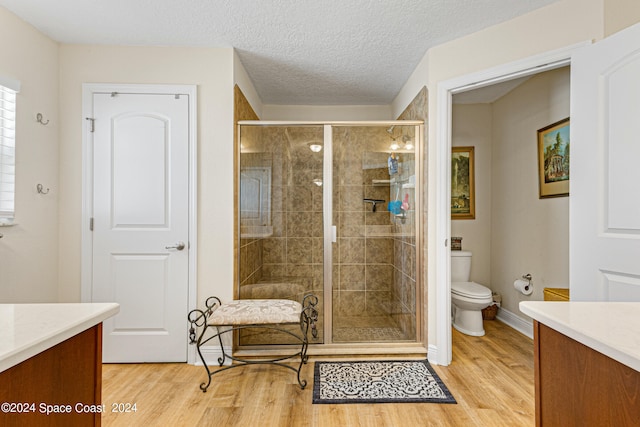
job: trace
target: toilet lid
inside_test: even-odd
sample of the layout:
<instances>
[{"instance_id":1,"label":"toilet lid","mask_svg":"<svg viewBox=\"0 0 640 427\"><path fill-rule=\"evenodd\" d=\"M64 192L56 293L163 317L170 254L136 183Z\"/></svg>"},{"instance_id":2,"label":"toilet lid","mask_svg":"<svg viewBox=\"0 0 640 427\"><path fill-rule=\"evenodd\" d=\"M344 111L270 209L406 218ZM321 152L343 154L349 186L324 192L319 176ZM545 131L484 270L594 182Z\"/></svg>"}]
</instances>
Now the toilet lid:
<instances>
[{"instance_id":1,"label":"toilet lid","mask_svg":"<svg viewBox=\"0 0 640 427\"><path fill-rule=\"evenodd\" d=\"M463 296L473 298L486 298L492 296L491 290L484 286L474 282L451 282L451 292Z\"/></svg>"}]
</instances>

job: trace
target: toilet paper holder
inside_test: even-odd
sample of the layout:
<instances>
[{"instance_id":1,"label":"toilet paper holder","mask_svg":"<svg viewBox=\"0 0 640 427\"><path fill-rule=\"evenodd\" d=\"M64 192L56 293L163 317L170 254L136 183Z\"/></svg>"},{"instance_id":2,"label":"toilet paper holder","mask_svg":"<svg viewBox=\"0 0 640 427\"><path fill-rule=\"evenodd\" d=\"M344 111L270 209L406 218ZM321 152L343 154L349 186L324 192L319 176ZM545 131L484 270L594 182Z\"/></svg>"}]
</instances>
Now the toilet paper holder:
<instances>
[{"instance_id":1,"label":"toilet paper holder","mask_svg":"<svg viewBox=\"0 0 640 427\"><path fill-rule=\"evenodd\" d=\"M528 296L532 294L533 290L532 278L531 274L522 274L521 279L517 279L514 283L514 288L521 293Z\"/></svg>"}]
</instances>

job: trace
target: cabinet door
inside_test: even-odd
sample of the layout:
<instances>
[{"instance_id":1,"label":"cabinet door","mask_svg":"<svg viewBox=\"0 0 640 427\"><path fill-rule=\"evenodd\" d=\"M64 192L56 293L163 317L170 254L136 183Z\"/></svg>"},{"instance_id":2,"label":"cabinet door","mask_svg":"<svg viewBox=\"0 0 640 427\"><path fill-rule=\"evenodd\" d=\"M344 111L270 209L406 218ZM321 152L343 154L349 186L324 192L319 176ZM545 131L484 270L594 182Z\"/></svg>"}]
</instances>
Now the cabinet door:
<instances>
[{"instance_id":1,"label":"cabinet door","mask_svg":"<svg viewBox=\"0 0 640 427\"><path fill-rule=\"evenodd\" d=\"M47 426L52 427L83 426L101 426L100 406L102 402L101 386L102 382L102 324L98 324L0 373L0 401L3 405L3 412L0 412L0 426Z\"/></svg>"},{"instance_id":2,"label":"cabinet door","mask_svg":"<svg viewBox=\"0 0 640 427\"><path fill-rule=\"evenodd\" d=\"M588 426L638 426L640 421L640 407L637 403L638 390L640 389L640 373L542 324L535 322L536 404L536 426L544 426L583 427Z\"/></svg>"}]
</instances>

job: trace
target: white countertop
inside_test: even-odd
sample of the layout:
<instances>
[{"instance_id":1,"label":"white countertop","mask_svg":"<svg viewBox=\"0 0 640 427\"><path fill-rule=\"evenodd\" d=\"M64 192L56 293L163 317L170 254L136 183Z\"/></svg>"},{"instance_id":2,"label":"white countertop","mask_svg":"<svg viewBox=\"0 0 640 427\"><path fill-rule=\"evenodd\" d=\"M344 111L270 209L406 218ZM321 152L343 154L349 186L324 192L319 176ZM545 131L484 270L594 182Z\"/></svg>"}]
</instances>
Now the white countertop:
<instances>
[{"instance_id":1,"label":"white countertop","mask_svg":"<svg viewBox=\"0 0 640 427\"><path fill-rule=\"evenodd\" d=\"M49 348L98 324L119 312L119 305L115 303L54 303L52 304L0 304L0 372L8 369Z\"/></svg>"},{"instance_id":2,"label":"white countertop","mask_svg":"<svg viewBox=\"0 0 640 427\"><path fill-rule=\"evenodd\" d=\"M520 303L520 310L537 321L597 351L619 362L640 372L640 302L590 302L526 301Z\"/></svg>"}]
</instances>

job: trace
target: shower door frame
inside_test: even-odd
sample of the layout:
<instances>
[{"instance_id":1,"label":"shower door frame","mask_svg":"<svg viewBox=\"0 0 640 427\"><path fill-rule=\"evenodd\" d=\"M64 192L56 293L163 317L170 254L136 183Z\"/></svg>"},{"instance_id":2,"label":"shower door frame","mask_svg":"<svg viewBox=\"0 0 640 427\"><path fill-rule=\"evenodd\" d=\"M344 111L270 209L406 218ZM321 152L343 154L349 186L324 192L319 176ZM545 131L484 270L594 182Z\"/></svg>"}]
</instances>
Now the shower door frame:
<instances>
[{"instance_id":1,"label":"shower door frame","mask_svg":"<svg viewBox=\"0 0 640 427\"><path fill-rule=\"evenodd\" d=\"M424 122L416 120L360 121L288 121L244 120L237 122L238 138L236 142L236 179L239 183L240 165L240 142L242 137L241 126L259 126L300 127L323 126L323 133L323 252L323 342L309 346L308 355L390 354L401 354L427 357L426 311L427 290L423 280L425 276L423 269L426 264L423 254L424 210L424 176L423 167L425 160L423 155L424 139ZM414 341L364 342L333 342L333 247L334 227L333 221L333 129L337 127L355 127L358 126L372 126L381 127L402 126L415 126L415 149L414 147L416 185L415 198L416 296L415 319L416 329ZM240 237L239 198L237 198L236 232L237 236L234 242L236 250L234 298L239 298L239 262L240 250L238 242ZM239 346L235 339L234 347L242 351L264 350L269 353L278 352L280 346Z\"/></svg>"}]
</instances>

